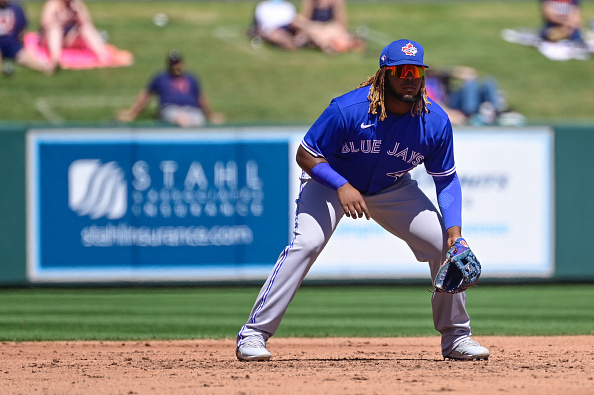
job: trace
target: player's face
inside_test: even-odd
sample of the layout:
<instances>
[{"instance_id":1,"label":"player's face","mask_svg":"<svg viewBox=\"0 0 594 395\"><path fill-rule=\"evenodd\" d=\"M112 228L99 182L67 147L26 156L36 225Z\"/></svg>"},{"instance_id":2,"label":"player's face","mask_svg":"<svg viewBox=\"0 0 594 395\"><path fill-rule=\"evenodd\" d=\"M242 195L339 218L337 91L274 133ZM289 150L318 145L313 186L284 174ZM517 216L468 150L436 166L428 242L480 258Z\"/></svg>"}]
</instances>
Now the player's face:
<instances>
[{"instance_id":1,"label":"player's face","mask_svg":"<svg viewBox=\"0 0 594 395\"><path fill-rule=\"evenodd\" d=\"M407 103L413 103L420 97L420 90L423 78L418 74L420 73L406 72L404 78L400 78L402 74L399 69L398 72L393 72L389 69L386 69L386 93L397 100Z\"/></svg>"}]
</instances>

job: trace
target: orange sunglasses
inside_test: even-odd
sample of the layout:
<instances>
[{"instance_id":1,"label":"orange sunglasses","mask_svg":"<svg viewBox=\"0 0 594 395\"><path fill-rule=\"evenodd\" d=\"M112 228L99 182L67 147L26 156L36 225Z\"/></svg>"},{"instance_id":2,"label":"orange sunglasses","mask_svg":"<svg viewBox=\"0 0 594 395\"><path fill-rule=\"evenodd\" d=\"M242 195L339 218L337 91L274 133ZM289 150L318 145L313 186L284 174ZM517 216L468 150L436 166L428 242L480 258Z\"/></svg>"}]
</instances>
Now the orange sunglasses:
<instances>
[{"instance_id":1,"label":"orange sunglasses","mask_svg":"<svg viewBox=\"0 0 594 395\"><path fill-rule=\"evenodd\" d=\"M404 64L406 65L390 66L386 67L386 70L391 70L393 76L398 75L402 79L406 78L406 76L410 71L415 79L420 78L424 76L424 66L419 66L408 64Z\"/></svg>"}]
</instances>

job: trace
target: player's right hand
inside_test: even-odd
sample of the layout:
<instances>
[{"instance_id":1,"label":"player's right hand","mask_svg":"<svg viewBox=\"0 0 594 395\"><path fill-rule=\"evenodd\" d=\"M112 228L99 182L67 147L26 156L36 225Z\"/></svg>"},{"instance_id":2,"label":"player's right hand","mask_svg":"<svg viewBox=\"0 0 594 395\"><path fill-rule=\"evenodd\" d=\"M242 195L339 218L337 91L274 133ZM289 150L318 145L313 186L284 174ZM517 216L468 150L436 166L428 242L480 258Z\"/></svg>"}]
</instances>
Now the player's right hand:
<instances>
[{"instance_id":1,"label":"player's right hand","mask_svg":"<svg viewBox=\"0 0 594 395\"><path fill-rule=\"evenodd\" d=\"M346 183L337 190L338 198L346 216L354 219L361 218L365 215L366 219L370 220L371 217L365 203L363 197L359 191L350 184Z\"/></svg>"}]
</instances>

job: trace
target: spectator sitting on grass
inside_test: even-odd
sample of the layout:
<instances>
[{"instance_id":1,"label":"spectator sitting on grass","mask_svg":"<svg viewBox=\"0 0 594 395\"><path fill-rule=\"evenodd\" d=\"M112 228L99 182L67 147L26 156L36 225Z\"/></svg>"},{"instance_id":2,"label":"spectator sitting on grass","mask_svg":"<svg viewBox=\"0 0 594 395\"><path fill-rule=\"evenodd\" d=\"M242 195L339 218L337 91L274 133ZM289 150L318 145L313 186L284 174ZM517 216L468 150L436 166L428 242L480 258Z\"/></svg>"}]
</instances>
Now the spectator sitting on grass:
<instances>
[{"instance_id":1,"label":"spectator sitting on grass","mask_svg":"<svg viewBox=\"0 0 594 395\"><path fill-rule=\"evenodd\" d=\"M361 39L352 35L348 30L347 23L347 17L346 0L303 0L301 9L299 25L312 43L323 51L327 53L345 52L353 50L357 50L362 51L365 47L365 42Z\"/></svg>"},{"instance_id":2,"label":"spectator sitting on grass","mask_svg":"<svg viewBox=\"0 0 594 395\"><path fill-rule=\"evenodd\" d=\"M118 119L125 122L134 120L146 106L153 94L159 96L159 118L165 122L183 127L195 127L202 126L208 121L214 124L221 124L225 121L222 114L212 112L206 96L201 90L197 78L191 74L186 72L182 56L177 50L172 50L167 56L167 71L158 73L140 93L135 102L130 108L122 111L118 114Z\"/></svg>"},{"instance_id":3,"label":"spectator sitting on grass","mask_svg":"<svg viewBox=\"0 0 594 395\"><path fill-rule=\"evenodd\" d=\"M580 6L580 0L540 0L542 13L544 21L544 25L540 34L542 39L549 41L556 42L562 40L568 40L583 43L583 39L581 34L582 24Z\"/></svg>"},{"instance_id":4,"label":"spectator sitting on grass","mask_svg":"<svg viewBox=\"0 0 594 395\"><path fill-rule=\"evenodd\" d=\"M252 36L284 49L293 51L299 48L295 40L296 35L299 31L297 18L298 16L296 8L293 3L283 0L266 0L258 3L255 10L253 25L248 33Z\"/></svg>"},{"instance_id":5,"label":"spectator sitting on grass","mask_svg":"<svg viewBox=\"0 0 594 395\"><path fill-rule=\"evenodd\" d=\"M23 34L28 22L24 12L20 5L8 0L0 0L0 70L4 70L5 74L11 74L13 70L9 67L3 67L3 59L14 59L17 63L34 70L49 74L50 70L48 66L36 60L34 56L23 46Z\"/></svg>"},{"instance_id":6,"label":"spectator sitting on grass","mask_svg":"<svg viewBox=\"0 0 594 395\"><path fill-rule=\"evenodd\" d=\"M41 17L41 43L48 48L50 56L50 66L53 72L59 67L61 53L63 48L86 46L96 55L101 63L107 63L108 59L108 54L103 39L93 23L88 9L82 0L47 0L42 10Z\"/></svg>"},{"instance_id":7,"label":"spectator sitting on grass","mask_svg":"<svg viewBox=\"0 0 594 395\"><path fill-rule=\"evenodd\" d=\"M507 101L498 86L497 82L493 77L479 78L477 70L466 66L455 66L451 68L433 68L425 70L425 79L428 96L443 108L447 113L453 125L464 125L469 123L475 125L491 125L510 122L522 123L524 119L521 114L511 112L508 107Z\"/></svg>"}]
</instances>

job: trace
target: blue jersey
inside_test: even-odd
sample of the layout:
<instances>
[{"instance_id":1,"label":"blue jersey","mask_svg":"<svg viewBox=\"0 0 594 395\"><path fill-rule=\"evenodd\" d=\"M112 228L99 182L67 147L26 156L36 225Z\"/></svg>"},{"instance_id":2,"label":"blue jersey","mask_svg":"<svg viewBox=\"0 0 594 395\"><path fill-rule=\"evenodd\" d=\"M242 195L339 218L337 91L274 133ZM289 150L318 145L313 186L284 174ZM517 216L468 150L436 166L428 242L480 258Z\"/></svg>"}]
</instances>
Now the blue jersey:
<instances>
[{"instance_id":1,"label":"blue jersey","mask_svg":"<svg viewBox=\"0 0 594 395\"><path fill-rule=\"evenodd\" d=\"M312 156L325 158L333 169L343 176L354 187L365 195L370 195L393 185L397 180L423 162L427 172L434 177L453 175L455 171L452 128L448 117L442 108L432 101L428 106L430 113L420 116L389 114L384 121L379 121L379 116L368 113L370 103L367 98L370 85L350 92L334 99L305 135L301 144Z\"/></svg>"},{"instance_id":2,"label":"blue jersey","mask_svg":"<svg viewBox=\"0 0 594 395\"><path fill-rule=\"evenodd\" d=\"M165 72L158 74L152 79L147 88L149 92L159 95L160 107L163 108L169 105L178 105L182 106L187 105L200 108L198 100L200 92L200 86L198 80L190 74L185 73L180 76L174 76Z\"/></svg>"},{"instance_id":3,"label":"blue jersey","mask_svg":"<svg viewBox=\"0 0 594 395\"><path fill-rule=\"evenodd\" d=\"M22 8L18 5L13 3L8 3L8 6L4 8L0 8L0 52L4 57L11 58L15 57L22 47L20 35L27 26L27 20Z\"/></svg>"}]
</instances>

